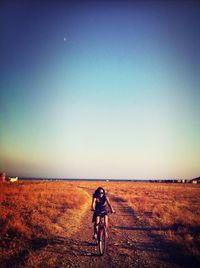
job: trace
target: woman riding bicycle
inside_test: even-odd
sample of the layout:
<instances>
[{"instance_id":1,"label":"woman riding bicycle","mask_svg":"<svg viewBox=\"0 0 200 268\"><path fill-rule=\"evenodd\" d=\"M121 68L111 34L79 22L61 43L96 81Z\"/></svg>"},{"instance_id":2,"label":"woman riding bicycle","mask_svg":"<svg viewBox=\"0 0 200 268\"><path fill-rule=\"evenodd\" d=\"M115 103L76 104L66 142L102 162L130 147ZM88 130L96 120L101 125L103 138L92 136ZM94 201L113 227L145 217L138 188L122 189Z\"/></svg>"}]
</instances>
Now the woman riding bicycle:
<instances>
[{"instance_id":1,"label":"woman riding bicycle","mask_svg":"<svg viewBox=\"0 0 200 268\"><path fill-rule=\"evenodd\" d=\"M92 222L94 222L94 234L93 238L96 239L97 237L98 229L98 225L100 221L100 217L102 210L105 214L105 224L106 236L109 236L107 235L108 221L108 215L107 215L110 208L111 213L113 213L115 212L111 205L111 204L108 198L105 193L105 191L102 187L98 187L100 188L97 188L93 195L92 201L91 210L94 211Z\"/></svg>"}]
</instances>

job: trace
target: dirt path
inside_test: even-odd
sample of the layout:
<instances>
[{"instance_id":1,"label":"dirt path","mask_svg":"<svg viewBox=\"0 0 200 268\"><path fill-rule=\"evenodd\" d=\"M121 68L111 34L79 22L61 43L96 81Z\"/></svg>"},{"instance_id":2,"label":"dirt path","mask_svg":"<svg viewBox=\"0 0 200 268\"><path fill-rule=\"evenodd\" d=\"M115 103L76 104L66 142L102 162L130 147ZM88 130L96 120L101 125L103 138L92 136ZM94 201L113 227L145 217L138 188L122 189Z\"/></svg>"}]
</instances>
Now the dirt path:
<instances>
[{"instance_id":1,"label":"dirt path","mask_svg":"<svg viewBox=\"0 0 200 268\"><path fill-rule=\"evenodd\" d=\"M160 249L151 238L147 234L148 231L140 226L134 214L134 212L127 204L117 197L111 197L111 201L117 212L109 217L110 228L109 229L109 238L107 242L107 247L106 254L100 257L92 239L93 227L91 224L91 213L89 210L83 220L83 224L81 229L73 238L70 242L72 243L71 250L63 259L63 265L69 265L69 267L172 267L171 265L167 265L165 261L160 260ZM162 252L163 259L167 256Z\"/></svg>"},{"instance_id":2,"label":"dirt path","mask_svg":"<svg viewBox=\"0 0 200 268\"><path fill-rule=\"evenodd\" d=\"M170 263L166 248L159 242L154 239L151 235L151 230L141 226L141 224L135 215L133 210L124 202L119 198L113 196L110 198L113 206L117 212L109 217L110 228L109 229L109 237L107 243L107 250L104 256L99 256L97 248L92 239L93 227L91 221L91 213L89 208L83 219L82 224L76 234L71 239L61 238L49 242L45 247L36 250L35 254L40 261L41 267L112 267L154 267L152 268L161 267L172 267L176 268L181 266Z\"/></svg>"}]
</instances>

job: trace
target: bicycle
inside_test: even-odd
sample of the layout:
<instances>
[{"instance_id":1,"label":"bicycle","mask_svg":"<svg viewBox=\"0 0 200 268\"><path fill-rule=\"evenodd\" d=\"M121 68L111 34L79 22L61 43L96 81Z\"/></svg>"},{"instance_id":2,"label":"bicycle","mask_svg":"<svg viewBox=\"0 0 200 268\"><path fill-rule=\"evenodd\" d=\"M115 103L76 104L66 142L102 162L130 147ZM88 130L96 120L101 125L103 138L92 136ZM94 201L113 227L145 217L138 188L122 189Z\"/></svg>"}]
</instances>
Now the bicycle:
<instances>
[{"instance_id":1,"label":"bicycle","mask_svg":"<svg viewBox=\"0 0 200 268\"><path fill-rule=\"evenodd\" d=\"M105 220L105 215L109 213L105 211L101 211L99 217L100 215L100 222L98 223L98 227L96 243L98 246L99 252L101 256L105 253L106 247L106 237ZM111 213L113 212L108 212Z\"/></svg>"}]
</instances>

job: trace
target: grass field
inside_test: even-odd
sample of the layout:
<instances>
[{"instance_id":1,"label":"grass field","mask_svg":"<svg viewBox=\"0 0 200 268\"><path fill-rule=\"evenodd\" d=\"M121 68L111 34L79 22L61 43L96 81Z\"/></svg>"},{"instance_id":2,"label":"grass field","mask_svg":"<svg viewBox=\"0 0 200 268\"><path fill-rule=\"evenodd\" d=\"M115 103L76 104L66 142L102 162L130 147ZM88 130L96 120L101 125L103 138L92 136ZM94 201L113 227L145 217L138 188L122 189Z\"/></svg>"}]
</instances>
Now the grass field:
<instances>
[{"instance_id":1,"label":"grass field","mask_svg":"<svg viewBox=\"0 0 200 268\"><path fill-rule=\"evenodd\" d=\"M128 186L124 183L114 187L111 193L126 201L133 210L136 216L141 223L142 226L149 227L149 229L160 229L163 237L168 240L184 248L185 254L200 256L200 187L192 184L180 184L133 183Z\"/></svg>"},{"instance_id":2,"label":"grass field","mask_svg":"<svg viewBox=\"0 0 200 268\"><path fill-rule=\"evenodd\" d=\"M8 261L8 259L17 258L17 255L25 249L30 249L33 247L37 246L37 239L45 241L54 237L69 237L78 229L82 215L89 205L90 200L89 195L82 190L71 183L42 181L38 182L28 181L30 182L20 182L13 184L1 184L1 198L0 221L1 230L0 231L0 247L3 248L3 258L2 262Z\"/></svg>"},{"instance_id":3,"label":"grass field","mask_svg":"<svg viewBox=\"0 0 200 268\"><path fill-rule=\"evenodd\" d=\"M158 234L160 229L160 235L164 239L181 248L183 254L200 257L200 185L188 184L177 184L157 183L110 182L100 184L107 190L108 194L116 197L127 203L133 209L133 213L140 223L141 227L149 228L150 231L156 230L156 234ZM100 185L95 182L92 182L87 185L86 183L81 183L86 187L94 189Z\"/></svg>"},{"instance_id":4,"label":"grass field","mask_svg":"<svg viewBox=\"0 0 200 268\"><path fill-rule=\"evenodd\" d=\"M142 183L102 182L64 182L58 181L54 182L46 181L24 181L13 184L1 184L0 235L0 246L3 250L1 262L9 263L13 258L20 257L24 249L31 251L37 244L37 238L45 240L55 237L70 237L78 228L85 211L90 208L91 197L84 190L94 191L97 187L102 186L105 188L109 196L113 196L123 202L125 202L132 208L134 216L142 227L149 228L152 233L154 229L164 240L169 241L181 248L183 253L192 256L200 256L200 186L189 184Z\"/></svg>"}]
</instances>

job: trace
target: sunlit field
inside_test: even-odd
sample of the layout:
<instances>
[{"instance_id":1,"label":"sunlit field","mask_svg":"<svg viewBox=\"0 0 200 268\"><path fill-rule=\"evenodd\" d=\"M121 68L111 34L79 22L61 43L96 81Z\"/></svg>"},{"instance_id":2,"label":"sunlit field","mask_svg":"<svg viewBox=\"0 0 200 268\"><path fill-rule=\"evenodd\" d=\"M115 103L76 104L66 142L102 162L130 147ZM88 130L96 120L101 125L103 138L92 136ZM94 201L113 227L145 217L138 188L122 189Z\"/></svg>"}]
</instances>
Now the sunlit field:
<instances>
[{"instance_id":1,"label":"sunlit field","mask_svg":"<svg viewBox=\"0 0 200 268\"><path fill-rule=\"evenodd\" d=\"M137 219L141 227L148 228L152 233L155 229L157 234L159 233L162 238L181 248L184 253L191 256L200 256L200 185L188 184L178 184L156 183L116 182L105 182L100 184L105 188L109 195L117 197L120 200L127 203L133 210L133 214ZM99 183L92 182L87 185L83 183L88 188L94 188L100 185Z\"/></svg>"},{"instance_id":2,"label":"sunlit field","mask_svg":"<svg viewBox=\"0 0 200 268\"><path fill-rule=\"evenodd\" d=\"M132 209L133 217L141 228L147 228L152 234L155 231L160 238L170 242L174 245L180 247L184 253L190 256L200 256L200 210L199 206L200 202L200 185L184 184L149 183L119 182L114 182L58 181L53 182L49 181L22 181L12 184L6 183L1 185L0 234L0 246L2 250L1 262L8 264L18 257L20 257L24 250L28 250L29 252L37 246L37 239L47 241L48 239L65 237L65 239L72 237L79 227L82 219L85 212L90 209L91 195L94 190L100 186L104 187L110 197L127 204Z\"/></svg>"},{"instance_id":3,"label":"sunlit field","mask_svg":"<svg viewBox=\"0 0 200 268\"><path fill-rule=\"evenodd\" d=\"M151 230L160 229L164 238L169 240L184 247L186 252L192 255L200 255L199 247L200 249L200 187L192 184L179 184L134 183L128 185L124 183L116 185L110 192L125 201L126 201L133 210L136 216L141 223L141 226L149 227Z\"/></svg>"},{"instance_id":4,"label":"sunlit field","mask_svg":"<svg viewBox=\"0 0 200 268\"><path fill-rule=\"evenodd\" d=\"M19 182L12 184L1 184L1 190L0 229L1 240L0 241L0 245L3 249L3 260L15 258L16 254L30 248L37 246L37 238L44 239L50 239L54 237L70 237L78 228L83 213L88 207L90 199L88 194L82 190L67 182L32 182L28 182Z\"/></svg>"}]
</instances>

